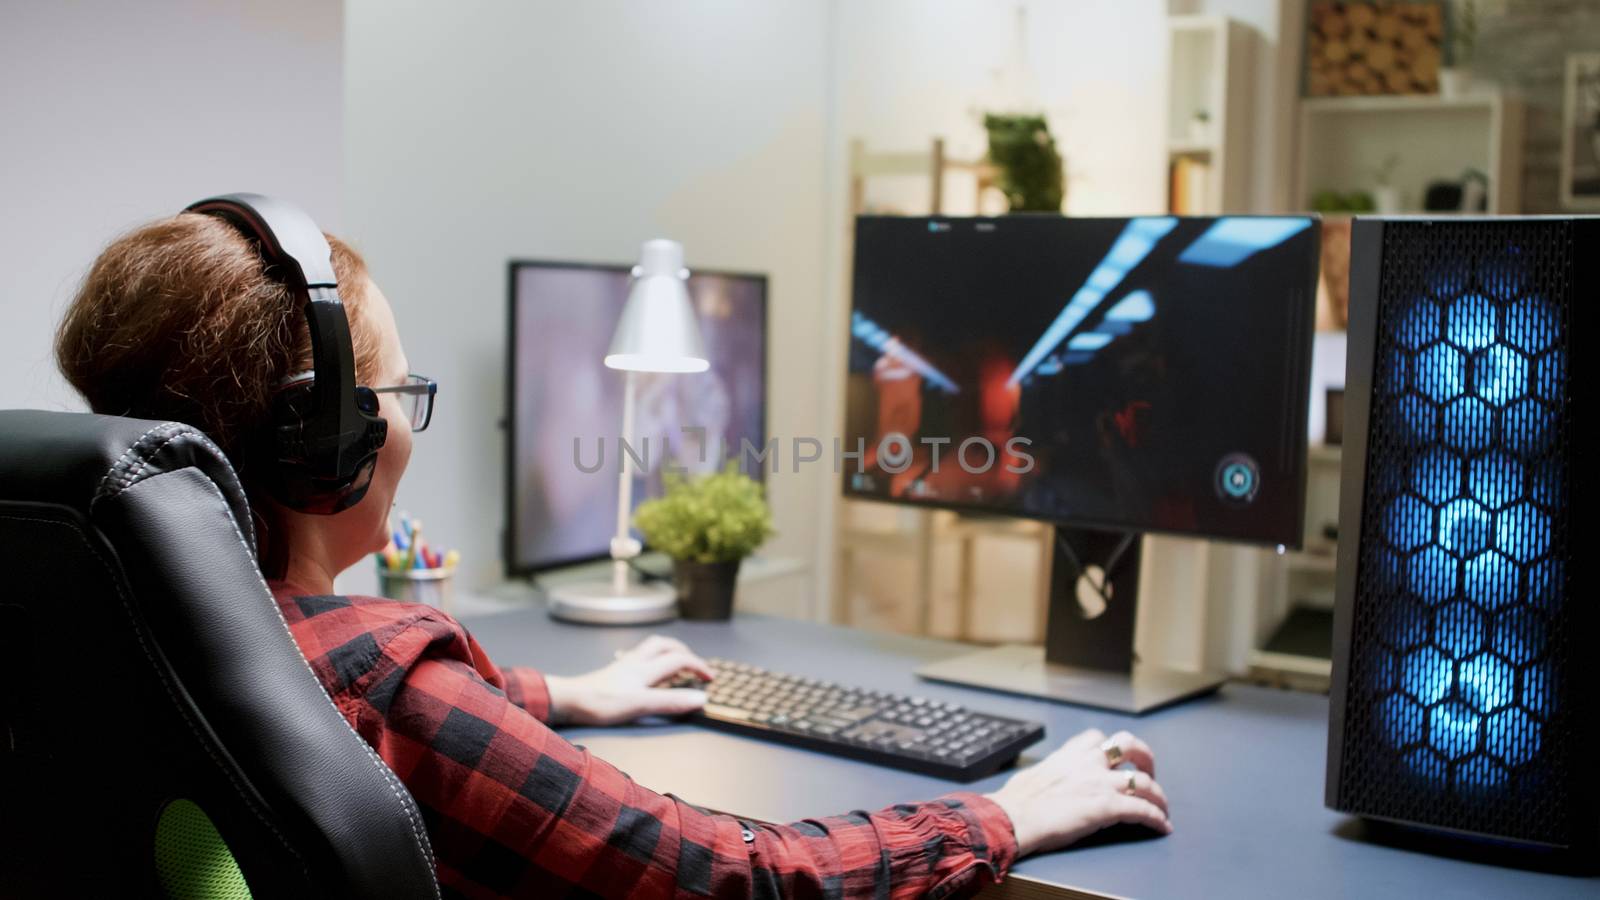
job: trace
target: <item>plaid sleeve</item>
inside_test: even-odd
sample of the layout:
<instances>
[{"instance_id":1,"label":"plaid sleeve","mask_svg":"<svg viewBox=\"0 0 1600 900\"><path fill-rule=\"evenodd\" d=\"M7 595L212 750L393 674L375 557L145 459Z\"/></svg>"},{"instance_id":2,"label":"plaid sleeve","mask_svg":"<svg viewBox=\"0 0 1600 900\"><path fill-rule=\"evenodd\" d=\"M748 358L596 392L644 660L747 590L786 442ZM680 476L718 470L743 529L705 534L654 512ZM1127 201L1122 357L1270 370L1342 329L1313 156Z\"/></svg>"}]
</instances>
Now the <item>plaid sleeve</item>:
<instances>
[{"instance_id":1,"label":"plaid sleeve","mask_svg":"<svg viewBox=\"0 0 1600 900\"><path fill-rule=\"evenodd\" d=\"M389 638L367 669L340 691L339 703L360 731L408 786L427 819L442 885L464 896L539 896L577 894L605 896L692 897L796 896L865 897L959 896L977 889L983 875L998 880L1016 856L1010 823L994 803L973 794L955 794L936 801L775 826L707 813L676 798L647 791L614 767L563 739L512 696L528 687L509 669L503 690L484 677L483 668L461 651L472 646L459 625L444 618L422 617Z\"/></svg>"},{"instance_id":2,"label":"plaid sleeve","mask_svg":"<svg viewBox=\"0 0 1600 900\"><path fill-rule=\"evenodd\" d=\"M500 669L504 682L504 693L510 702L528 712L541 722L550 723L551 701L546 681L541 673L531 668L514 666Z\"/></svg>"}]
</instances>

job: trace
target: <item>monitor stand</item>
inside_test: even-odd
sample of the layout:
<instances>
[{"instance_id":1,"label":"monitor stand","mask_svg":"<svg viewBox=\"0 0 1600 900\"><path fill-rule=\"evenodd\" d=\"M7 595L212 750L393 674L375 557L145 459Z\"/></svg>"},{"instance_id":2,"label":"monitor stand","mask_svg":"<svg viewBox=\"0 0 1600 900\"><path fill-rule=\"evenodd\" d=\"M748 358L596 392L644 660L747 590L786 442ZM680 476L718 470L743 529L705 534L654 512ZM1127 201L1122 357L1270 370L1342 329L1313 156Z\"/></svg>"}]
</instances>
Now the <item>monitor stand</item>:
<instances>
[{"instance_id":1,"label":"monitor stand","mask_svg":"<svg viewBox=\"0 0 1600 900\"><path fill-rule=\"evenodd\" d=\"M1213 692L1227 679L1223 673L1176 670L1138 662L1133 651L1142 537L1137 533L1057 528L1045 646L1004 645L924 666L915 674L927 679L996 690L1125 713L1141 714Z\"/></svg>"}]
</instances>

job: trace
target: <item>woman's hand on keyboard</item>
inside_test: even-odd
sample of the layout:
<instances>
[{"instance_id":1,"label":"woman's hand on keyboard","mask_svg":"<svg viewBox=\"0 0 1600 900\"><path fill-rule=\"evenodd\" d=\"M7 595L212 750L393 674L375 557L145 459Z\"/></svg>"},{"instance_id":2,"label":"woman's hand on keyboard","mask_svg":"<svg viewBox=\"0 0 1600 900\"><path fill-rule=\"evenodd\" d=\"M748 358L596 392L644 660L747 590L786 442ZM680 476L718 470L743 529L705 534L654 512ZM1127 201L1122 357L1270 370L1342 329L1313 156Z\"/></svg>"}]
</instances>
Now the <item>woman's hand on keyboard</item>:
<instances>
[{"instance_id":1,"label":"woman's hand on keyboard","mask_svg":"<svg viewBox=\"0 0 1600 900\"><path fill-rule=\"evenodd\" d=\"M601 669L575 677L545 676L551 701L551 721L557 724L614 725L653 715L680 715L699 710L705 703L705 692L699 689L657 687L662 683L686 671L705 681L711 680L712 672L705 662L679 640L655 634L633 648L619 652L613 662Z\"/></svg>"},{"instance_id":2,"label":"woman's hand on keyboard","mask_svg":"<svg viewBox=\"0 0 1600 900\"><path fill-rule=\"evenodd\" d=\"M1120 824L1142 825L1164 835L1172 831L1165 794L1154 778L1154 756L1147 744L1127 732L1119 732L1108 740L1102 732L1092 729L1074 736L1043 760L1011 777L999 790L987 796L1003 809L1011 820L1021 856L1063 848L1109 826Z\"/></svg>"}]
</instances>

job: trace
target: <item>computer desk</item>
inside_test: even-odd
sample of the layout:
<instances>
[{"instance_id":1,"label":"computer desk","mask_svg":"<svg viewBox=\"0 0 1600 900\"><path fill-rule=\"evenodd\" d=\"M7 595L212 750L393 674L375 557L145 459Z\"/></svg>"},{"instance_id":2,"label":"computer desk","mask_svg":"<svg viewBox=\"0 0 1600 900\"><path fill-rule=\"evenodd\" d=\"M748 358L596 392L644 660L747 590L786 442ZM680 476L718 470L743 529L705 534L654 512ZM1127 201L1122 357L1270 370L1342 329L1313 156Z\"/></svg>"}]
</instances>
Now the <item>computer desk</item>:
<instances>
[{"instance_id":1,"label":"computer desk","mask_svg":"<svg viewBox=\"0 0 1600 900\"><path fill-rule=\"evenodd\" d=\"M984 896L1167 898L1458 897L1600 897L1600 879L1511 866L1526 859L1502 856L1481 844L1441 843L1385 832L1322 807L1328 708L1324 696L1232 684L1210 697L1138 718L921 681L911 673L918 665L970 649L958 644L746 614L726 623L678 622L652 628L595 628L554 623L538 607L462 619L497 663L530 665L561 674L597 668L650 632L676 636L703 655L748 661L782 671L925 696L1046 723L1047 737L1023 755L1028 763L1084 728L1129 729L1155 747L1158 779L1169 796L1175 833L1164 838L1105 841L1019 861L1006 881ZM653 790L674 793L692 803L776 823L935 797L954 790L990 791L1001 785L1007 772L965 785L672 722L609 729L577 728L562 732Z\"/></svg>"}]
</instances>

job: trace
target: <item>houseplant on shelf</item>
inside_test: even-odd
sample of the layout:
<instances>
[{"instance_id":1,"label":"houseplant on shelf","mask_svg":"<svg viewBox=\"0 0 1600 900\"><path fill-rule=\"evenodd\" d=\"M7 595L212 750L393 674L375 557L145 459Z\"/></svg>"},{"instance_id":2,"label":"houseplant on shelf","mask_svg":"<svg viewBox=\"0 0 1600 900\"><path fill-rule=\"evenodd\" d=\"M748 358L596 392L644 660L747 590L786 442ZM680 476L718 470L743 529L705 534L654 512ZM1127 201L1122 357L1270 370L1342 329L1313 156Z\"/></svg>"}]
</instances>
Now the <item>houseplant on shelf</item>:
<instances>
[{"instance_id":1,"label":"houseplant on shelf","mask_svg":"<svg viewBox=\"0 0 1600 900\"><path fill-rule=\"evenodd\" d=\"M983 116L989 142L988 161L997 169L999 186L1006 198L1011 212L1037 211L1060 212L1064 197L1065 181L1063 162L1043 115L991 114Z\"/></svg>"},{"instance_id":2,"label":"houseplant on shelf","mask_svg":"<svg viewBox=\"0 0 1600 900\"><path fill-rule=\"evenodd\" d=\"M634 524L648 544L673 559L681 615L687 619L726 619L731 616L737 575L741 561L774 534L770 512L761 485L738 471L734 463L721 472L691 479L681 474L663 474L664 496L642 503L635 512Z\"/></svg>"},{"instance_id":3,"label":"houseplant on shelf","mask_svg":"<svg viewBox=\"0 0 1600 900\"><path fill-rule=\"evenodd\" d=\"M1439 92L1442 97L1449 99L1465 96L1472 88L1473 81L1471 67L1477 43L1477 15L1476 0L1456 0L1449 28L1448 53L1448 64L1439 70Z\"/></svg>"}]
</instances>

